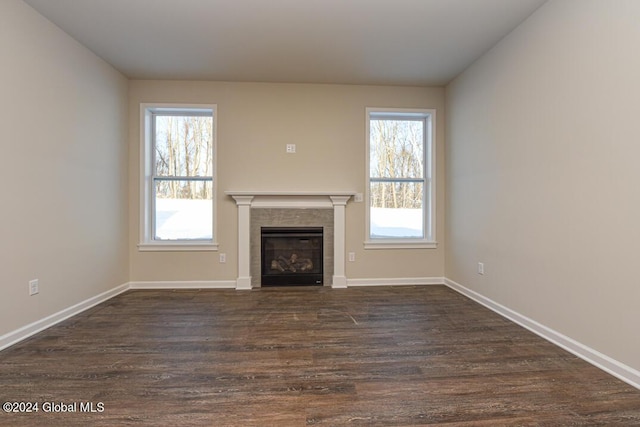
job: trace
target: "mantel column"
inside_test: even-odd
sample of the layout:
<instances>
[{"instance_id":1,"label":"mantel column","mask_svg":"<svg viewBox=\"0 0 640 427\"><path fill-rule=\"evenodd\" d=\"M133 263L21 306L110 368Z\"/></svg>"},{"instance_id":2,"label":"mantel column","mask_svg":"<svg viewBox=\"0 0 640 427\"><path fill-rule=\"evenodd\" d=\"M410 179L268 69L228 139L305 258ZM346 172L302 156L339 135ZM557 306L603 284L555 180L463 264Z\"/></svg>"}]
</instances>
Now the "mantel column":
<instances>
[{"instance_id":1,"label":"mantel column","mask_svg":"<svg viewBox=\"0 0 640 427\"><path fill-rule=\"evenodd\" d=\"M345 212L347 202L351 196L330 196L334 209L334 271L332 284L332 288L347 288L347 281L345 267L345 241L346 221Z\"/></svg>"},{"instance_id":2,"label":"mantel column","mask_svg":"<svg viewBox=\"0 0 640 427\"><path fill-rule=\"evenodd\" d=\"M251 204L254 196L232 195L238 207L238 277L236 283L236 290L252 290L250 267L250 214Z\"/></svg>"}]
</instances>

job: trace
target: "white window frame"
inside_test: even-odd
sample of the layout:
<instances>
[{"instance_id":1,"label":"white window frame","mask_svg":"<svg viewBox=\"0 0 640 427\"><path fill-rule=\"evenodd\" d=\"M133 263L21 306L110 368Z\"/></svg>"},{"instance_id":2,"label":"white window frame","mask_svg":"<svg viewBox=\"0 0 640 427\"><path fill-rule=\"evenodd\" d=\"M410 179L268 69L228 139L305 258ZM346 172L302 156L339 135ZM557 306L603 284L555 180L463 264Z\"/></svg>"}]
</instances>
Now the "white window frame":
<instances>
[{"instance_id":1,"label":"white window frame","mask_svg":"<svg viewBox=\"0 0 640 427\"><path fill-rule=\"evenodd\" d=\"M421 249L437 247L435 230L436 218L436 190L435 173L436 109L377 108L366 108L366 139L365 143L366 149L366 196L365 233L366 239L364 243L365 249L399 249L416 248ZM370 194L371 182L370 159L370 122L372 118L378 118L424 120L425 126L424 154L425 156L423 178L423 198L424 202L423 209L423 224L424 238L372 238L370 225L371 205Z\"/></svg>"},{"instance_id":2,"label":"white window frame","mask_svg":"<svg viewBox=\"0 0 640 427\"><path fill-rule=\"evenodd\" d=\"M140 231L138 249L142 251L217 251L219 246L217 242L217 212L216 208L217 186L217 105L213 104L176 104L140 103ZM152 233L153 229L153 199L154 195L153 184L153 112L172 111L184 110L187 115L190 110L197 112L207 111L212 113L213 121L212 192L212 238L204 240L155 240Z\"/></svg>"}]
</instances>

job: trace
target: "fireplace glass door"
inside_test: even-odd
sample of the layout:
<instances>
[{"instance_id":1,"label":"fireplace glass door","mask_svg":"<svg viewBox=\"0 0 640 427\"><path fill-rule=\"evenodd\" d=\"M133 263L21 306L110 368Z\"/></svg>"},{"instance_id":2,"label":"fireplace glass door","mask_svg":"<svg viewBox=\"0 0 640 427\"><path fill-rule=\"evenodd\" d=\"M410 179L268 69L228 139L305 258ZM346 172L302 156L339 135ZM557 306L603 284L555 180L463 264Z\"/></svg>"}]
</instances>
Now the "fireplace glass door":
<instances>
[{"instance_id":1,"label":"fireplace glass door","mask_svg":"<svg viewBox=\"0 0 640 427\"><path fill-rule=\"evenodd\" d=\"M323 227L261 227L261 286L323 285Z\"/></svg>"}]
</instances>

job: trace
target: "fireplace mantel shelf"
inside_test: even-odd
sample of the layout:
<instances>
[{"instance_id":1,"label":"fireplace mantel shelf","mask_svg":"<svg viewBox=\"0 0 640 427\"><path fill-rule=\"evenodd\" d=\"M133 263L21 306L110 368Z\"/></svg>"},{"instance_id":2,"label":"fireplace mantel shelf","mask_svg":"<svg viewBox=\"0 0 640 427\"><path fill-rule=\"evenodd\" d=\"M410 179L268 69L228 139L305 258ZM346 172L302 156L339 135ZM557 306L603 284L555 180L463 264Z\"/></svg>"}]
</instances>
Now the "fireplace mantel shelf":
<instances>
[{"instance_id":1,"label":"fireplace mantel shelf","mask_svg":"<svg viewBox=\"0 0 640 427\"><path fill-rule=\"evenodd\" d=\"M358 193L355 191L264 191L260 190L252 191L239 191L229 190L224 193L230 196L262 196L285 197L308 196L353 196Z\"/></svg>"},{"instance_id":2,"label":"fireplace mantel shelf","mask_svg":"<svg viewBox=\"0 0 640 427\"><path fill-rule=\"evenodd\" d=\"M332 208L334 212L334 267L332 288L346 288L347 282L345 274L345 210L348 200L357 193L353 191L267 191L261 190L249 191L245 190L241 191L228 190L224 193L233 198L238 206L238 277L236 283L236 289L251 289L250 258L250 209L255 208Z\"/></svg>"},{"instance_id":3,"label":"fireplace mantel shelf","mask_svg":"<svg viewBox=\"0 0 640 427\"><path fill-rule=\"evenodd\" d=\"M350 191L225 191L225 194L232 197L238 205L248 205L254 208L332 208L336 205L344 205L357 193Z\"/></svg>"}]
</instances>

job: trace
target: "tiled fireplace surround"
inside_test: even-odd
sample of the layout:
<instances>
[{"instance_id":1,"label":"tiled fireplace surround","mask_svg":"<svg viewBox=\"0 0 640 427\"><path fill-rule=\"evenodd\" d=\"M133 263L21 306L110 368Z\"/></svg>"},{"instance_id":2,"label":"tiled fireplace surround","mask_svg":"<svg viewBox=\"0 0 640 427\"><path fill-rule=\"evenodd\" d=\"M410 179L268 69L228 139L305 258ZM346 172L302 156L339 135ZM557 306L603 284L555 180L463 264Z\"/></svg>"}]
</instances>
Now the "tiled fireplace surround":
<instances>
[{"instance_id":1,"label":"tiled fireplace surround","mask_svg":"<svg viewBox=\"0 0 640 427\"><path fill-rule=\"evenodd\" d=\"M337 288L346 288L347 282L345 271L345 210L348 201L355 192L301 192L228 191L224 192L235 200L238 208L238 277L236 281L236 290L247 290L260 286L260 226L322 226L324 230L324 284Z\"/></svg>"}]
</instances>

